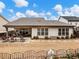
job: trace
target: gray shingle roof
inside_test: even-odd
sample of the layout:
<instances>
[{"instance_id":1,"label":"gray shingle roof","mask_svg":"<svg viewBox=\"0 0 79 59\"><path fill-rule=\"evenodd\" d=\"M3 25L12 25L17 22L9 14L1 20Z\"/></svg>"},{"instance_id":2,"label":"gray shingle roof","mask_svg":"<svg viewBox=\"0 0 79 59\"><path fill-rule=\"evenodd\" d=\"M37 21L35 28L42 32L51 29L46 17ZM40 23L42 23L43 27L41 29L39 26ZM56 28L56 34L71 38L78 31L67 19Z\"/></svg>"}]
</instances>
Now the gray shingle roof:
<instances>
[{"instance_id":1,"label":"gray shingle roof","mask_svg":"<svg viewBox=\"0 0 79 59\"><path fill-rule=\"evenodd\" d=\"M73 16L60 16L63 18L69 21L79 21L79 17Z\"/></svg>"},{"instance_id":2,"label":"gray shingle roof","mask_svg":"<svg viewBox=\"0 0 79 59\"><path fill-rule=\"evenodd\" d=\"M5 25L3 26L72 26L74 25L67 24L62 22L49 20L46 20L42 18L20 18L16 20L8 23Z\"/></svg>"}]
</instances>

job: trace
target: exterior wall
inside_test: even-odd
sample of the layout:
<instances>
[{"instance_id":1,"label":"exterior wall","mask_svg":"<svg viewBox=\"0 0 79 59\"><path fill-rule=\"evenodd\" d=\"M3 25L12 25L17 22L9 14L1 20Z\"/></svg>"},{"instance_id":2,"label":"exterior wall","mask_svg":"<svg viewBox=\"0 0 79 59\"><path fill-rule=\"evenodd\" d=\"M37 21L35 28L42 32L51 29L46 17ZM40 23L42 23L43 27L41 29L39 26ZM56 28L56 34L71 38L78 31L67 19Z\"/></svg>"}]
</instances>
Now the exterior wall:
<instances>
[{"instance_id":1,"label":"exterior wall","mask_svg":"<svg viewBox=\"0 0 79 59\"><path fill-rule=\"evenodd\" d=\"M59 37L66 37L66 35L62 36L64 35L60 36L58 34L58 29L60 28L49 28L49 33L48 37L53 37L51 36L56 37L58 36ZM72 33L73 35L73 28L69 28L69 36L70 38ZM62 28L64 27L59 27ZM66 27L65 26L65 28L66 28Z\"/></svg>"},{"instance_id":2,"label":"exterior wall","mask_svg":"<svg viewBox=\"0 0 79 59\"><path fill-rule=\"evenodd\" d=\"M37 28L32 28L32 36L31 34L32 38L35 36L37 36Z\"/></svg>"},{"instance_id":3,"label":"exterior wall","mask_svg":"<svg viewBox=\"0 0 79 59\"><path fill-rule=\"evenodd\" d=\"M59 21L67 23L72 25L79 26L79 22L77 21L70 21L72 22L65 20L67 19L65 19L61 17L60 17Z\"/></svg>"},{"instance_id":4,"label":"exterior wall","mask_svg":"<svg viewBox=\"0 0 79 59\"><path fill-rule=\"evenodd\" d=\"M49 38L54 37L66 37L66 35L62 36L59 36L58 34L58 30L59 28L63 28L64 27L61 27L57 28L48 28L48 36ZM45 38L45 36L39 36L37 34L37 28L32 28L32 38L35 36L37 36L40 38ZM72 33L73 35L73 28L69 28L69 36L70 38ZM66 28L65 26L64 28Z\"/></svg>"},{"instance_id":5,"label":"exterior wall","mask_svg":"<svg viewBox=\"0 0 79 59\"><path fill-rule=\"evenodd\" d=\"M48 36L49 38L53 36L56 37L58 36L58 28L48 28ZM45 38L45 35L42 36L41 34L39 37L37 34L37 28L32 28L32 38L35 36L37 36L40 38Z\"/></svg>"},{"instance_id":6,"label":"exterior wall","mask_svg":"<svg viewBox=\"0 0 79 59\"><path fill-rule=\"evenodd\" d=\"M69 28L69 36L70 38L72 33L73 35L73 28ZM63 36L57 36L60 37L66 37L66 35L61 35ZM66 28L65 26L64 28Z\"/></svg>"},{"instance_id":7,"label":"exterior wall","mask_svg":"<svg viewBox=\"0 0 79 59\"><path fill-rule=\"evenodd\" d=\"M41 38L45 38L44 34L42 37L42 35L37 37Z\"/></svg>"},{"instance_id":8,"label":"exterior wall","mask_svg":"<svg viewBox=\"0 0 79 59\"><path fill-rule=\"evenodd\" d=\"M4 25L4 24L8 23L8 21L3 19L4 18L0 17L0 25Z\"/></svg>"},{"instance_id":9,"label":"exterior wall","mask_svg":"<svg viewBox=\"0 0 79 59\"><path fill-rule=\"evenodd\" d=\"M79 26L79 22L78 21L76 22L72 21L74 22L69 22L69 24L77 26Z\"/></svg>"},{"instance_id":10,"label":"exterior wall","mask_svg":"<svg viewBox=\"0 0 79 59\"><path fill-rule=\"evenodd\" d=\"M51 36L57 37L58 35L58 28L49 28L48 31L48 37L53 37Z\"/></svg>"},{"instance_id":11,"label":"exterior wall","mask_svg":"<svg viewBox=\"0 0 79 59\"><path fill-rule=\"evenodd\" d=\"M0 33L1 33L6 31L5 27L2 26L8 23L9 22L0 16Z\"/></svg>"},{"instance_id":12,"label":"exterior wall","mask_svg":"<svg viewBox=\"0 0 79 59\"><path fill-rule=\"evenodd\" d=\"M45 35L40 35L39 37L37 34L37 28L32 28L32 38L35 36L37 36L40 38L45 38Z\"/></svg>"},{"instance_id":13,"label":"exterior wall","mask_svg":"<svg viewBox=\"0 0 79 59\"><path fill-rule=\"evenodd\" d=\"M69 36L70 38L72 33L73 35L73 28L69 28Z\"/></svg>"},{"instance_id":14,"label":"exterior wall","mask_svg":"<svg viewBox=\"0 0 79 59\"><path fill-rule=\"evenodd\" d=\"M65 19L61 17L60 17L59 21L66 23L67 23L69 22Z\"/></svg>"}]
</instances>

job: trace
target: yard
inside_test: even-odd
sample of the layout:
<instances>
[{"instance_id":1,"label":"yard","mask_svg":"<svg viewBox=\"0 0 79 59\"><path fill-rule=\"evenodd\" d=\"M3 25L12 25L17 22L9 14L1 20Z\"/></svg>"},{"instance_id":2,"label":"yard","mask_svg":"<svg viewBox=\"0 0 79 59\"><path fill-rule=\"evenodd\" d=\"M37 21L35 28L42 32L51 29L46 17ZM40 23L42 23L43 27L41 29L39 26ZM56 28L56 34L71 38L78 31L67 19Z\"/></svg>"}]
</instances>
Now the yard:
<instances>
[{"instance_id":1,"label":"yard","mask_svg":"<svg viewBox=\"0 0 79 59\"><path fill-rule=\"evenodd\" d=\"M10 43L12 42L6 42L2 43L1 41L0 46L0 53L10 53L19 52L23 52L29 50L33 50L37 51L42 50L49 50L50 48L58 50L56 49L75 49L79 48L79 40L77 39L78 40L73 39L75 40L31 40L29 43L25 42L16 42Z\"/></svg>"}]
</instances>

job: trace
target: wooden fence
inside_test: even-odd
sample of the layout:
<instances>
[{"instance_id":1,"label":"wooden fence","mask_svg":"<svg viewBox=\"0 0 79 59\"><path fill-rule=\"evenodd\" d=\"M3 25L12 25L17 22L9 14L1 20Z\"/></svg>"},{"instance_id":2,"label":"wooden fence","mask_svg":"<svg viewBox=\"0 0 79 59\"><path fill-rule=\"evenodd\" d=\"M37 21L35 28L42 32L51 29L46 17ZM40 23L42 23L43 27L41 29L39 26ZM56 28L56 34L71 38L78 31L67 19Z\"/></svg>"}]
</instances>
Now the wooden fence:
<instances>
[{"instance_id":1,"label":"wooden fence","mask_svg":"<svg viewBox=\"0 0 79 59\"><path fill-rule=\"evenodd\" d=\"M7 53L0 53L0 59L50 59L50 55L49 57L48 52L49 51L43 50L37 52L33 50L28 50L30 51L22 52L16 52L11 54ZM53 56L52 54L53 58L51 59L79 59L79 49L73 50L75 49L62 50L64 49L60 49L58 50L54 50L55 53L54 54Z\"/></svg>"},{"instance_id":2,"label":"wooden fence","mask_svg":"<svg viewBox=\"0 0 79 59\"><path fill-rule=\"evenodd\" d=\"M11 53L13 54L5 53L0 53L0 59L46 59L47 57L47 51L44 50L36 52L37 51L30 50L22 53L21 52Z\"/></svg>"}]
</instances>

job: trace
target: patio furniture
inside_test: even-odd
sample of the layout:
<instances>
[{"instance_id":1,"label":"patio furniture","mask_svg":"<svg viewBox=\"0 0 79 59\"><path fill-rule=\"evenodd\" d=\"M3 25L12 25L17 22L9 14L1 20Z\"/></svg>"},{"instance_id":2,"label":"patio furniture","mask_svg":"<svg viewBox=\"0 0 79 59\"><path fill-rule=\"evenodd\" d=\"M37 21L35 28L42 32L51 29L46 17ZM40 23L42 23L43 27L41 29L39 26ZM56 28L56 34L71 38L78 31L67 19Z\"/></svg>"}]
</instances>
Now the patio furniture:
<instances>
[{"instance_id":1,"label":"patio furniture","mask_svg":"<svg viewBox=\"0 0 79 59\"><path fill-rule=\"evenodd\" d=\"M20 37L20 42L25 42L25 40L21 34Z\"/></svg>"},{"instance_id":2,"label":"patio furniture","mask_svg":"<svg viewBox=\"0 0 79 59\"><path fill-rule=\"evenodd\" d=\"M8 42L9 38L9 37L2 36L3 43L4 42Z\"/></svg>"},{"instance_id":3,"label":"patio furniture","mask_svg":"<svg viewBox=\"0 0 79 59\"><path fill-rule=\"evenodd\" d=\"M10 42L14 42L14 37L10 37Z\"/></svg>"}]
</instances>

